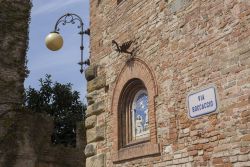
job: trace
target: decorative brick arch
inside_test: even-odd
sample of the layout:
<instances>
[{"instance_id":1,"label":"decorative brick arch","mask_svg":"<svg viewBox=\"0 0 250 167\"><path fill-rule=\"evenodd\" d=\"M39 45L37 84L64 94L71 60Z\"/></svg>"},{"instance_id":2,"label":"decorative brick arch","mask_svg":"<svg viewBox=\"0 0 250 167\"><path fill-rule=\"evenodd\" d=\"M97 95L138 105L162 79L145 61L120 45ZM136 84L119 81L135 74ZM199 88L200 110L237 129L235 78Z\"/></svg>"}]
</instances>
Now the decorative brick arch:
<instances>
[{"instance_id":1,"label":"decorative brick arch","mask_svg":"<svg viewBox=\"0 0 250 167\"><path fill-rule=\"evenodd\" d=\"M122 69L117 79L113 92L111 111L113 117L112 121L113 127L113 147L112 151L113 153L112 157L113 157L115 162L133 158L145 156L159 153L159 146L157 143L157 131L156 127L155 104L155 98L158 94L158 90L156 81L153 73L149 66L142 60L137 58L133 58L133 59L126 63ZM129 147L123 148L119 148L119 124L118 120L119 114L119 101L121 96L123 92L124 87L133 79L138 79L142 81L148 93L149 124L150 130L150 137L148 142ZM130 154L132 150L133 154Z\"/></svg>"}]
</instances>

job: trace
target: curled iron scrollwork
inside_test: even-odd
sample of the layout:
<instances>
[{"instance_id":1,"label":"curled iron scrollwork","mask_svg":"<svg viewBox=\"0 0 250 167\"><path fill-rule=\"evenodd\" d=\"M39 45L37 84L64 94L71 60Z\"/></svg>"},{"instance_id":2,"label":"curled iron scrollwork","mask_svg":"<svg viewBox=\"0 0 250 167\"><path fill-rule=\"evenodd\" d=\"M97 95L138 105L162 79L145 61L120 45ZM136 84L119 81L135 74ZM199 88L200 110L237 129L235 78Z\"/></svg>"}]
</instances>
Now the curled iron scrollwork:
<instances>
[{"instance_id":1,"label":"curled iron scrollwork","mask_svg":"<svg viewBox=\"0 0 250 167\"><path fill-rule=\"evenodd\" d=\"M54 32L55 31L60 31L59 25L61 25L59 24L65 25L69 23L74 24L77 22L75 21L79 21L79 23L81 24L76 27L80 29L81 27L83 31L83 23L81 19L78 15L69 13L68 13L59 18L55 26Z\"/></svg>"},{"instance_id":2,"label":"curled iron scrollwork","mask_svg":"<svg viewBox=\"0 0 250 167\"><path fill-rule=\"evenodd\" d=\"M84 61L83 60L83 48L84 50L83 43L83 35L85 34L90 35L90 30L88 29L84 31L83 28L83 22L80 16L77 15L72 13L68 13L64 15L59 18L56 23L54 28L54 32L59 32L60 30L59 26L60 24L65 25L69 23L70 24L75 24L78 20L80 24L76 27L79 29L80 29L79 35L80 33L81 37L81 43L80 47L81 55L81 59L79 63L78 63L81 67L80 71L81 73L85 70L83 70L83 66L86 66L90 64L89 59L88 59Z\"/></svg>"}]
</instances>

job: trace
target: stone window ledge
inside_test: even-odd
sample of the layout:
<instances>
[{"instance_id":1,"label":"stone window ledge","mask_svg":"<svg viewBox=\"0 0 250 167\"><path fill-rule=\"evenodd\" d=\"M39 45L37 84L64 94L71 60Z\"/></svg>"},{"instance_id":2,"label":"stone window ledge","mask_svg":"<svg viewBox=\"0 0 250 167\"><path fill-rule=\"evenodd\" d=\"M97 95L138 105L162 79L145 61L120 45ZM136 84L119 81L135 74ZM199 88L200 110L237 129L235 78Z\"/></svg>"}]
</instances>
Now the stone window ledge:
<instances>
[{"instance_id":1,"label":"stone window ledge","mask_svg":"<svg viewBox=\"0 0 250 167\"><path fill-rule=\"evenodd\" d=\"M155 144L147 142L148 143L143 143L127 147L119 149L114 155L113 157L113 161L114 163L118 163L125 160L128 160L137 158L147 156L160 154L160 149L159 144Z\"/></svg>"}]
</instances>

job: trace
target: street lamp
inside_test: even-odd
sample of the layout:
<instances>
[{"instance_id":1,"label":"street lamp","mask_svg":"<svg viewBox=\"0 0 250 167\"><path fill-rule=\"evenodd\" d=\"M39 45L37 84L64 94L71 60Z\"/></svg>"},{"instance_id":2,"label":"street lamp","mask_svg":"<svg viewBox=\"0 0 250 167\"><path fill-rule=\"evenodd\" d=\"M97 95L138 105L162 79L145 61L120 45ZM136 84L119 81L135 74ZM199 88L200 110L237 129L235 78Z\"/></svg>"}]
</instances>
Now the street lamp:
<instances>
[{"instance_id":1,"label":"street lamp","mask_svg":"<svg viewBox=\"0 0 250 167\"><path fill-rule=\"evenodd\" d=\"M61 30L58 28L59 24L65 25L68 23L75 24L75 21L79 21L80 23L80 25L78 27L80 30L79 34L81 35L81 43L80 47L81 55L81 61L78 63L81 67L80 71L82 74L83 70L83 65L90 65L90 63L89 59L83 61L83 48L84 50L83 43L83 35L85 34L90 35L90 29L88 29L84 31L83 28L83 22L81 18L77 15L72 13L67 13L59 18L56 23L53 31L46 36L45 41L47 48L53 51L57 51L58 50L63 46L63 39L59 32Z\"/></svg>"}]
</instances>

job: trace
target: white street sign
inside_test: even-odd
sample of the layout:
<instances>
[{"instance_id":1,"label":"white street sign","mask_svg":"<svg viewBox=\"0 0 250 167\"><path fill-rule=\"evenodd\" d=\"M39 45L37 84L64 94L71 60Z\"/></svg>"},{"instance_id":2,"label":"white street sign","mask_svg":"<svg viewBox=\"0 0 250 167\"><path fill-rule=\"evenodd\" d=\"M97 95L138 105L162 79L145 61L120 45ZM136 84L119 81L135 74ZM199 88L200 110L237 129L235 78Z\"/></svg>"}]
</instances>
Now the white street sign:
<instances>
[{"instance_id":1,"label":"white street sign","mask_svg":"<svg viewBox=\"0 0 250 167\"><path fill-rule=\"evenodd\" d=\"M190 93L187 98L187 102L188 108L189 117L194 118L211 113L215 112L217 110L218 102L217 104L216 90L214 86L211 86L196 92Z\"/></svg>"}]
</instances>

